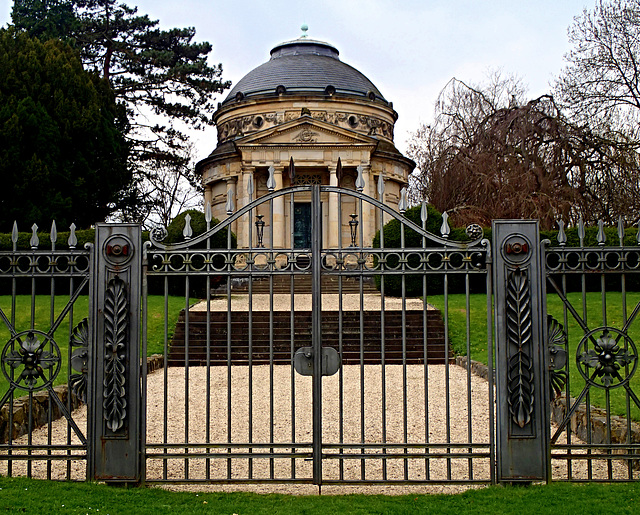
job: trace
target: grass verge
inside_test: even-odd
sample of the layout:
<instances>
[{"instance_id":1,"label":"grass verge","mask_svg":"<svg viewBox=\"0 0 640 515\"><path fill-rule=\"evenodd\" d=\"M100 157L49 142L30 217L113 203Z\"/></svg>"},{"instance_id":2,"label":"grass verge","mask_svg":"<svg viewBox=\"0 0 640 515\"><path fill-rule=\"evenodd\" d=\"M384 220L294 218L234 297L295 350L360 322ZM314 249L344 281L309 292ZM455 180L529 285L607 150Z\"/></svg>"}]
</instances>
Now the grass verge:
<instances>
[{"instance_id":1,"label":"grass verge","mask_svg":"<svg viewBox=\"0 0 640 515\"><path fill-rule=\"evenodd\" d=\"M573 484L559 483L526 487L493 487L467 491L456 495L432 494L391 496L373 495L299 496L272 494L201 492L197 493L173 492L150 488L117 488L99 484L81 483L60 483L20 478L0 478L0 511L7 513L86 514L153 514L162 513L277 514L374 513L479 514L578 514L609 513L626 514L637 513L640 496L640 483L616 484Z\"/></svg>"}]
</instances>

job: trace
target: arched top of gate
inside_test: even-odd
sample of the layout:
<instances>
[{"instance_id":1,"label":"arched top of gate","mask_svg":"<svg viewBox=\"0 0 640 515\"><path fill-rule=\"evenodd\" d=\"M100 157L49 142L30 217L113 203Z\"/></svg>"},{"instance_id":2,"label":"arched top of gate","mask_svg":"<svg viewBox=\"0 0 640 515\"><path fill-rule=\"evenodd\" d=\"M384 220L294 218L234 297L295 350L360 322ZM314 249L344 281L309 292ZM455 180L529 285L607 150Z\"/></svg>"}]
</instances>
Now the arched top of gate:
<instances>
[{"instance_id":1,"label":"arched top of gate","mask_svg":"<svg viewBox=\"0 0 640 515\"><path fill-rule=\"evenodd\" d=\"M438 236L423 229L402 214L377 200L359 191L333 186L304 185L285 188L270 192L254 200L231 215L226 219L198 236L176 244L163 244L161 234L166 233L165 229L156 230L152 231L150 236L151 244L159 249L174 250L184 249L204 241L221 231L229 227L232 223L261 205L269 202L278 197L297 193L310 192L315 187L319 187L321 192L334 193L352 197L363 201L386 213L427 240L439 245L446 246L452 249L467 249L475 246L488 244L482 237L466 242L454 241L444 237Z\"/></svg>"}]
</instances>

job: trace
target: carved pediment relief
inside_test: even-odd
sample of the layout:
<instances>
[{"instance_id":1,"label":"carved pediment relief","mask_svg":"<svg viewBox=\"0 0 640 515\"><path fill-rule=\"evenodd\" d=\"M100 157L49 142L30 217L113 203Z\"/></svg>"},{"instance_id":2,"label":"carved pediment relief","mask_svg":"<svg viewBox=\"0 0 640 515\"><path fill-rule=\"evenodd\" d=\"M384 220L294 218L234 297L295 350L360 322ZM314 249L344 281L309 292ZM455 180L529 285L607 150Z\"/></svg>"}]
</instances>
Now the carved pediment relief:
<instances>
[{"instance_id":1,"label":"carved pediment relief","mask_svg":"<svg viewBox=\"0 0 640 515\"><path fill-rule=\"evenodd\" d=\"M237 146L260 146L289 145L298 146L317 145L321 146L328 145L364 145L369 146L377 144L377 140L352 131L336 127L327 123L305 117L304 118L291 121L282 125L252 134L236 141Z\"/></svg>"}]
</instances>

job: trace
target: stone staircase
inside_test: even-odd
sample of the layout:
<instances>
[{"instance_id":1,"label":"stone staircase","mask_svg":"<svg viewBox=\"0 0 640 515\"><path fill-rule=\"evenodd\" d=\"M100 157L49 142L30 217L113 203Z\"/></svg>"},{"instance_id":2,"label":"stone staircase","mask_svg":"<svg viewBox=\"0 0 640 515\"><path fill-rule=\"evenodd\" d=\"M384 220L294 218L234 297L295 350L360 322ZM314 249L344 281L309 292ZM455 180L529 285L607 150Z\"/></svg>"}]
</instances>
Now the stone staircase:
<instances>
[{"instance_id":1,"label":"stone staircase","mask_svg":"<svg viewBox=\"0 0 640 515\"><path fill-rule=\"evenodd\" d=\"M249 332L249 313L245 311L231 312L230 331L228 325L226 312L210 312L210 365L232 365L264 364L290 364L293 352L301 347L311 346L311 311L301 311L293 313L286 311L273 311L273 331L270 339L270 313L265 311L253 312L251 318L252 330ZM382 360L381 315L379 311L362 311L363 331L361 336L360 311L342 311L342 331L339 327L339 312L325 310L322 314L322 345L339 349L341 336L343 364L372 364L380 364ZM402 325L402 311L386 311L384 317L384 363L389 364L422 364L425 360L423 345L423 310L405 311L406 351L403 352ZM168 362L168 366L184 366L186 359L191 366L202 366L207 364L206 311L190 311L187 328L184 309L180 315L171 344ZM427 311L427 363L432 364L442 364L446 361L444 324L440 311L432 309Z\"/></svg>"}]
</instances>

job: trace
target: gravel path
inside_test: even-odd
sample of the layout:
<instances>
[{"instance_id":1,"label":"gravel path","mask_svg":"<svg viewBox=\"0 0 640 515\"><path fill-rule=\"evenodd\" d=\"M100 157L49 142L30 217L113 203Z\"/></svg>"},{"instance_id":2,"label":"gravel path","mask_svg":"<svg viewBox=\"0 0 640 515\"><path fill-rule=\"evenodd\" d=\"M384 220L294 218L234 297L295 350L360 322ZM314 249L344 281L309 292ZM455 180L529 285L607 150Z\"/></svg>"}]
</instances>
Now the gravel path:
<instances>
[{"instance_id":1,"label":"gravel path","mask_svg":"<svg viewBox=\"0 0 640 515\"><path fill-rule=\"evenodd\" d=\"M253 442L291 443L293 433L301 451L309 451L303 444L311 441L311 382L309 377L294 375L295 399L295 415L292 415L290 367L276 365L273 372L273 424L271 417L270 374L268 366L255 366L253 370L253 424L249 424L248 401L248 367L233 367L231 374L231 431L227 425L227 367L216 367L211 370L210 441L224 443L230 435L233 442L248 442L250 428ZM447 366L431 364L428 368L429 404L429 441L433 443L468 442L469 430L474 443L488 443L488 382L471 375L471 418L467 417L467 370L457 366L448 367L450 394L449 418L453 423L446 425L445 380ZM183 368L169 368L168 412L166 441L163 428L164 404L163 397L164 374L161 370L148 377L147 444L184 443L186 433L191 443L205 443L206 422L205 367L189 368L189 415L187 428L185 413L185 377ZM361 384L365 386L364 429L366 443L382 442L382 375L380 366L367 366L363 379L357 366L344 366L343 371L343 427L344 442L360 442L362 433L360 402ZM407 366L407 396L403 395L403 373L401 366L388 366L386 372L386 442L403 442L405 427L402 406L407 405L406 429L408 442L422 442L425 438L424 394L424 367ZM402 479L406 465L410 479L423 480L426 472L425 459L393 459L368 459L364 472L367 479L382 479L384 462L388 479ZM338 442L340 432L339 375L323 379L323 438L325 442ZM457 492L470 487L463 485L359 486L323 486L322 493L360 493ZM203 490L272 492L315 494L318 488L311 485L258 484L254 485L167 485L172 490ZM429 461L430 480L445 480L449 464L452 479L466 479L469 473L469 460L465 458L450 460L432 457ZM256 458L252 461L254 478L269 478L273 467L273 477L286 478L292 473L291 458L274 459ZM358 479L363 472L360 458L344 460L344 479ZM167 476L173 479L185 478L185 459L167 460ZM474 458L472 468L475 479L489 479L489 463L487 458ZM235 458L231 464L231 477L247 478L249 463L247 459ZM150 480L163 478L163 461L150 459L147 465L147 476ZM225 478L227 473L227 459L211 460L211 478ZM53 423L52 442L66 443L66 421L59 420ZM191 459L189 465L189 478L204 477L205 459ZM326 479L339 479L339 460L324 460L324 472ZM300 458L295 460L296 477L310 477L311 462ZM74 419L84 432L86 426L86 407L74 411ZM76 479L84 479L84 461L72 462L72 476ZM573 477L586 477L586 462L573 461ZM52 478L64 478L66 462L53 462ZM45 462L34 462L32 474L37 477L47 477ZM33 443L47 443L47 428L41 428L32 435ZM594 477L606 478L606 462L594 463ZM26 474L25 462L13 461L13 475ZM553 476L566 476L566 465L554 462ZM614 476L624 477L625 469L621 466L614 466ZM0 462L0 474L6 474L6 462ZM15 443L27 444L27 436Z\"/></svg>"}]
</instances>

